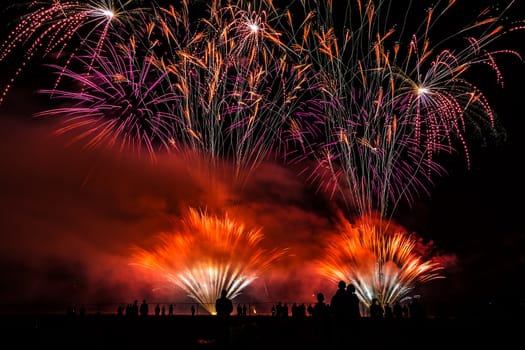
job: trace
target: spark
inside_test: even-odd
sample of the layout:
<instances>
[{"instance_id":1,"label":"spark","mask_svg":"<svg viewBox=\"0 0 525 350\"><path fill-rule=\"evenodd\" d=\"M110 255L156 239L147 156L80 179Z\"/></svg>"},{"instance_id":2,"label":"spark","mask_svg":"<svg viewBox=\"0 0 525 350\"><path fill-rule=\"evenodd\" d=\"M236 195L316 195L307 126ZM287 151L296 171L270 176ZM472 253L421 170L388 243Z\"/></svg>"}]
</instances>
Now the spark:
<instances>
[{"instance_id":1,"label":"spark","mask_svg":"<svg viewBox=\"0 0 525 350\"><path fill-rule=\"evenodd\" d=\"M363 305L370 306L372 298L378 298L384 306L387 303L391 305L408 295L416 285L424 283L437 279L444 278L442 271L444 267L439 261L436 256L432 257L426 256L431 253L432 243L426 245L414 234L410 234L400 229L387 228L388 223L378 219L372 220L364 219L354 225L340 216L339 229L336 235L328 240L325 253L318 261L319 271L330 280L335 283L341 280L354 284L358 296Z\"/></svg>"},{"instance_id":2,"label":"spark","mask_svg":"<svg viewBox=\"0 0 525 350\"><path fill-rule=\"evenodd\" d=\"M220 295L222 289L227 290L227 296L231 299L235 299L249 285L258 278L286 253L287 249L266 249L262 246L263 234L261 229L250 230L246 228L244 224L226 215L222 216L216 216L190 208L186 217L182 218L181 222L173 232L160 234L160 244L150 250L136 247L132 264L148 269L159 280L164 282L167 288L180 288L211 314L215 314L215 301Z\"/></svg>"}]
</instances>

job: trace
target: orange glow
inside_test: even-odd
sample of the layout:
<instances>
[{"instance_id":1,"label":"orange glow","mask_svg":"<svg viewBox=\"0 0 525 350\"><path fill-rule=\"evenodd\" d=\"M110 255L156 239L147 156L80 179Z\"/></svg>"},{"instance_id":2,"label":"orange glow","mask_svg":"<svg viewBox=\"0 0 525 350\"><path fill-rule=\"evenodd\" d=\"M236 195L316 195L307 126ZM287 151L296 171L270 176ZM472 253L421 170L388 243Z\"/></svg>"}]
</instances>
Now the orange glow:
<instances>
[{"instance_id":1,"label":"orange glow","mask_svg":"<svg viewBox=\"0 0 525 350\"><path fill-rule=\"evenodd\" d=\"M370 305L372 298L378 298L383 305L387 303L391 304L409 294L416 283L422 283L439 278L444 278L439 272L444 268L437 260L427 259L421 252L429 249L414 234L410 234L399 228L390 227L393 224L377 219L366 219L354 225L342 218L339 233L329 240L324 256L318 263L320 273L335 283L341 280L354 284L357 293L361 301L366 305Z\"/></svg>"},{"instance_id":2,"label":"orange glow","mask_svg":"<svg viewBox=\"0 0 525 350\"><path fill-rule=\"evenodd\" d=\"M222 289L226 289L228 298L233 299L241 293L243 289L256 279L287 251L283 250L266 250L260 246L263 236L261 230L249 230L241 223L230 218L226 214L222 217L209 215L205 212L190 208L188 214L181 222L174 231L160 235L161 244L150 250L137 247L132 264L149 269L157 279L166 282L169 288L179 287L211 314L215 314L215 301L220 295Z\"/></svg>"}]
</instances>

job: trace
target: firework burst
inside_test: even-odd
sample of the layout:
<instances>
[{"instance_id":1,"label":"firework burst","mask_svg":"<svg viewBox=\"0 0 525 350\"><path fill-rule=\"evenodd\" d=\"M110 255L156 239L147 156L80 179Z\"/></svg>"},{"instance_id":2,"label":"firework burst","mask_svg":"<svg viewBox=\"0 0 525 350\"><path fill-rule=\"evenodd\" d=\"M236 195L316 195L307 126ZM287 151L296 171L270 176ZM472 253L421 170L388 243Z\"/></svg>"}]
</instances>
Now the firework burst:
<instances>
[{"instance_id":1,"label":"firework burst","mask_svg":"<svg viewBox=\"0 0 525 350\"><path fill-rule=\"evenodd\" d=\"M41 2L32 1L26 6L30 13L25 13L0 46L0 64L12 55L16 55L17 67L5 86L0 96L1 105L17 77L21 74L31 60L37 57L53 56L54 60L62 62L65 69L80 48L88 47L96 55L113 32L117 32L121 27L131 24L134 15L141 10L131 6L133 1L122 2L111 0L101 0L85 2L52 0ZM58 85L60 78L54 83ZM18 56L23 51L22 58Z\"/></svg>"},{"instance_id":2,"label":"firework burst","mask_svg":"<svg viewBox=\"0 0 525 350\"><path fill-rule=\"evenodd\" d=\"M281 157L286 159L288 150L300 145L305 136L316 133L315 114L310 112L314 102L305 98L314 88L308 66L297 62L292 50L284 43L283 38L290 31L285 28L282 17L268 1L247 2L241 1L224 4L220 1L213 1L210 7L209 17L197 31L185 38L184 45L175 45L179 48L165 58L168 83L175 88L180 98L173 112L177 119L178 137L175 142L180 143L210 159L210 166L214 167L217 160L227 160L233 164L235 171L235 180L242 185L252 172L264 161ZM166 37L175 38L180 31L178 18L177 13L170 11L171 17L164 22L173 25L164 25Z\"/></svg>"},{"instance_id":3,"label":"firework burst","mask_svg":"<svg viewBox=\"0 0 525 350\"><path fill-rule=\"evenodd\" d=\"M439 41L430 39L432 30L448 13L455 2L444 4L439 2L426 10L422 25L412 30L410 22L392 23L394 10L389 1L359 1L350 3L344 12L339 6L336 11L331 2L324 5L306 1L313 10L305 12L303 41L297 43L319 78L324 104L325 139L312 144L312 153L317 165L311 170L311 180L332 195L340 195L348 209L358 216L378 211L384 216L391 216L398 203L404 201L410 204L418 192L427 192L435 177L444 175L443 156L455 153L463 154L470 167L470 154L467 136L470 132L492 134L496 131L495 114L483 92L468 80L468 73L476 66L489 67L494 73L497 82L501 83L501 73L496 61L498 55L506 54L520 58L516 51L491 49L491 45L504 34L523 27L521 23L502 24L502 15L508 8L491 18L485 10L475 23ZM456 50L445 47L447 43L457 40L463 35L465 44ZM406 12L413 16L417 15L408 8Z\"/></svg>"},{"instance_id":4,"label":"firework burst","mask_svg":"<svg viewBox=\"0 0 525 350\"><path fill-rule=\"evenodd\" d=\"M432 244L424 245L419 238L402 230L387 228L385 221L367 219L354 225L341 217L338 233L330 240L326 247L326 252L318 264L320 273L335 283L341 280L353 283L356 288L356 293L363 304L369 306L373 298L378 298L383 305L387 303L391 305L409 294L415 285L444 277L442 271L444 267L437 257L431 258L426 257L431 254Z\"/></svg>"},{"instance_id":5,"label":"firework burst","mask_svg":"<svg viewBox=\"0 0 525 350\"><path fill-rule=\"evenodd\" d=\"M301 145L305 137L318 132L315 120L319 115L311 112L316 99L307 97L315 87L307 65L297 63L291 50L279 40L283 37L271 24L281 25L281 16L276 14L276 10L264 1L256 6L245 2L223 4L217 0L209 10L209 19L192 24L187 1L179 8L157 8L134 17L134 26L130 30L122 28L105 42L84 39L83 54L78 54L65 66L58 64L51 65L67 89L53 88L39 91L68 106L39 112L36 116L58 116L65 123L58 133L76 132L76 139L88 139L88 146L117 145L123 150L146 150L153 159L158 149L200 155L209 162L210 169L217 171L224 161L234 164L234 181L242 185L253 171L264 161L288 157L287 151Z\"/></svg>"},{"instance_id":6,"label":"firework burst","mask_svg":"<svg viewBox=\"0 0 525 350\"><path fill-rule=\"evenodd\" d=\"M160 244L152 250L137 248L132 264L145 268L151 271L155 278L164 282L168 288L179 287L212 314L215 314L215 301L220 295L222 289L227 290L227 296L232 299L236 297L275 262L285 254L286 250L265 249L260 245L264 237L260 229L256 230L249 230L241 223L226 216L222 217L215 216L190 208L187 216L182 220L180 225L176 231L160 235Z\"/></svg>"},{"instance_id":7,"label":"firework burst","mask_svg":"<svg viewBox=\"0 0 525 350\"><path fill-rule=\"evenodd\" d=\"M77 70L66 69L58 65L50 65L70 89L41 89L38 93L50 95L51 99L63 101L63 106L42 111L35 114L36 117L52 117L61 119L62 124L57 130L57 134L74 133L76 141L87 139L87 147L116 147L122 151L132 151L140 154L144 149L153 159L160 148L171 149L173 137L173 119L168 101L174 100L175 96L163 83L166 72L158 67L159 63L150 47L136 45L137 40L144 37L144 33L137 28L131 34L115 36L111 42L106 43L99 48L97 53L88 50L84 56L75 56L75 63Z\"/></svg>"},{"instance_id":8,"label":"firework burst","mask_svg":"<svg viewBox=\"0 0 525 350\"><path fill-rule=\"evenodd\" d=\"M353 226L342 218L341 231L327 247L327 254L320 263L322 273L333 280L348 280L356 284L361 300L367 305L373 296L388 304L405 296L414 284L440 277L441 265L416 253L425 247L415 236L388 228L399 202L411 203L420 192L428 192L435 178L446 174L444 159L455 153L465 156L467 167L471 162L469 135L474 131L484 136L497 132L497 117L483 91L470 81L474 67L489 68L497 83L504 84L497 60L501 54L522 59L516 51L495 49L492 45L507 33L525 29L524 22L504 23L503 18L515 1L496 14L484 9L473 23L448 35L436 30L459 1L438 1L430 8L423 8L394 9L391 0L355 0L336 7L332 1L302 0L289 2L281 11L272 0L210 0L204 17L192 22L189 0L182 0L181 5L138 10L133 1L32 1L28 11L0 46L0 64L14 58L18 61L0 96L1 105L15 79L34 57L50 58L57 77L52 88L39 91L65 104L40 113L36 116L60 116L63 123L58 133L76 132L76 139L88 139L88 146L114 145L123 150L147 150L152 159L160 149L199 156L204 166L214 173L224 164L233 165L236 181L243 183L263 161L295 161L310 181L337 200L334 207L345 207L350 216L367 218ZM214 301L224 287L233 299L284 252L261 249L262 232L246 230L240 222L191 210L178 231L161 235L161 244L154 250L137 249L134 264L145 267L170 287L179 287L213 314ZM413 26L412 19L421 13L422 22Z\"/></svg>"}]
</instances>

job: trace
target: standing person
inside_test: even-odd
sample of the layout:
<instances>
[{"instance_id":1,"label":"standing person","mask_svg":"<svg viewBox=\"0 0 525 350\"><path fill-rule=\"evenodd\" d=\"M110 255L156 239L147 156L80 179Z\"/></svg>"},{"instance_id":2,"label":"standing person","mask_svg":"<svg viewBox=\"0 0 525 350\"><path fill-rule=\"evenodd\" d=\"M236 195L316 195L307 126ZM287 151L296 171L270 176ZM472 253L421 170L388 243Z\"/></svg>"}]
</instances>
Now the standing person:
<instances>
[{"instance_id":1,"label":"standing person","mask_svg":"<svg viewBox=\"0 0 525 350\"><path fill-rule=\"evenodd\" d=\"M230 333L229 324L229 317L233 311L233 302L227 296L227 290L223 289L219 298L216 300L215 307L218 318L218 330L217 339L220 345L229 345L229 331Z\"/></svg>"},{"instance_id":2,"label":"standing person","mask_svg":"<svg viewBox=\"0 0 525 350\"><path fill-rule=\"evenodd\" d=\"M370 309L370 317L375 320L378 320L383 319L384 315L384 309L380 302L378 298L373 298L369 309Z\"/></svg>"},{"instance_id":3,"label":"standing person","mask_svg":"<svg viewBox=\"0 0 525 350\"><path fill-rule=\"evenodd\" d=\"M355 285L351 284L348 284L346 290L349 300L349 321L350 325L349 329L350 337L352 340L352 345L353 349L359 349L364 348L361 343L363 339L360 335L361 333L361 320L360 301L356 293Z\"/></svg>"},{"instance_id":4,"label":"standing person","mask_svg":"<svg viewBox=\"0 0 525 350\"><path fill-rule=\"evenodd\" d=\"M224 288L221 292L221 296L216 301L215 307L216 309L217 315L221 317L226 317L230 315L233 311L233 304L231 300L227 297L227 292Z\"/></svg>"},{"instance_id":5,"label":"standing person","mask_svg":"<svg viewBox=\"0 0 525 350\"><path fill-rule=\"evenodd\" d=\"M333 316L334 325L335 339L337 345L349 345L348 330L350 326L350 296L346 290L346 282L340 281L336 292L332 297L330 303L330 309Z\"/></svg>"},{"instance_id":6,"label":"standing person","mask_svg":"<svg viewBox=\"0 0 525 350\"><path fill-rule=\"evenodd\" d=\"M347 291L350 303L350 319L353 320L357 320L361 319L360 306L360 302L358 297L356 293L355 286L352 284L348 284L346 289Z\"/></svg>"},{"instance_id":7,"label":"standing person","mask_svg":"<svg viewBox=\"0 0 525 350\"><path fill-rule=\"evenodd\" d=\"M397 319L402 319L403 317L403 308L399 300L398 300L394 303L393 310L394 318Z\"/></svg>"},{"instance_id":8,"label":"standing person","mask_svg":"<svg viewBox=\"0 0 525 350\"><path fill-rule=\"evenodd\" d=\"M140 306L140 315L144 318L148 316L149 310L149 306L146 300L147 299L143 299L143 301L141 305Z\"/></svg>"},{"instance_id":9,"label":"standing person","mask_svg":"<svg viewBox=\"0 0 525 350\"><path fill-rule=\"evenodd\" d=\"M238 304L237 307L237 315L240 319L243 315L243 310L241 304Z\"/></svg>"},{"instance_id":10,"label":"standing person","mask_svg":"<svg viewBox=\"0 0 525 350\"><path fill-rule=\"evenodd\" d=\"M311 312L311 316L313 321L314 328L316 333L316 338L318 341L320 346L324 347L325 346L330 345L331 325L331 321L330 306L325 303L325 299L324 294L320 292L316 295L317 301L312 308Z\"/></svg>"}]
</instances>

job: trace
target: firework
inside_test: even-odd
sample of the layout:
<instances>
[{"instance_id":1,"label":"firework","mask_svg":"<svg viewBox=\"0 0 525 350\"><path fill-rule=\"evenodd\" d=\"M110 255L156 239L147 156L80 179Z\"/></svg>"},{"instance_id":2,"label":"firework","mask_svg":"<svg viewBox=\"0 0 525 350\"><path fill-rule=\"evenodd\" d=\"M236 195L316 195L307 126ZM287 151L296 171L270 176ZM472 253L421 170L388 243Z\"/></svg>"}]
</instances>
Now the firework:
<instances>
[{"instance_id":1,"label":"firework","mask_svg":"<svg viewBox=\"0 0 525 350\"><path fill-rule=\"evenodd\" d=\"M222 5L222 1L213 1L210 7L209 17L184 47L178 44L172 56L165 57L168 84L174 86L181 99L172 114L176 115L179 138L175 142L184 144L191 149L209 158L212 168L217 160L226 160L234 165L235 179L242 184L263 161L282 157L286 159L288 150L300 145L305 135L316 134L315 114L310 112L315 100L305 99L313 88L308 66L297 62L292 50L281 40L289 31L269 1L248 2L240 1ZM178 26L165 25L167 38L175 38L180 31ZM165 20L167 24L180 22ZM170 12L174 18L177 13Z\"/></svg>"},{"instance_id":2,"label":"firework","mask_svg":"<svg viewBox=\"0 0 525 350\"><path fill-rule=\"evenodd\" d=\"M0 46L0 63L6 60L11 55L17 55L23 52L22 58L16 57L18 66L4 88L0 97L1 105L16 79L32 59L36 57L44 58L51 55L54 60L62 61L64 68L68 66L70 59L74 57L80 48L87 46L96 54L111 35L113 30L118 31L121 27L131 23L134 15L139 9L130 7L133 1L122 2L110 0L103 0L86 2L53 0L41 2L32 1L26 6L30 13L25 13ZM55 82L58 84L60 79Z\"/></svg>"},{"instance_id":3,"label":"firework","mask_svg":"<svg viewBox=\"0 0 525 350\"><path fill-rule=\"evenodd\" d=\"M76 89L41 89L38 93L47 94L53 99L65 101L63 106L39 112L34 116L60 118L62 124L57 130L57 134L76 133L74 140L87 139L87 147L97 147L103 145L109 147L116 147L123 151L135 150L138 154L145 149L151 157L155 157L159 147L167 149L171 148L173 125L168 102L174 98L173 94L162 85L164 72L157 67L157 62L150 50L143 50L135 45L135 36L140 34L136 29L129 39L115 37L113 41L102 46L98 53L88 51L85 56L77 56L74 63L78 70L65 69L61 66L51 65L66 83Z\"/></svg>"},{"instance_id":4,"label":"firework","mask_svg":"<svg viewBox=\"0 0 525 350\"><path fill-rule=\"evenodd\" d=\"M134 25L131 30L122 29L105 42L84 40L83 54L78 54L68 63L75 68L58 64L51 65L67 89L52 88L39 91L56 100L62 100L65 106L40 112L37 116L59 116L64 124L58 133L77 132L77 139L87 139L88 146L119 145L121 149L146 149L153 159L159 149L201 155L203 159L208 159L210 169L217 171L223 160L233 164L236 182L243 184L253 170L266 160L288 157L287 150L300 146L306 136L317 133L315 119L319 116L311 111L316 99L304 99L315 86L307 66L296 61L292 51L279 40L284 37L271 24L281 25L281 18L271 6L263 1L257 6L240 1L235 5L216 2L210 7L209 20L191 24L187 1L179 8L155 8L134 18Z\"/></svg>"},{"instance_id":5,"label":"firework","mask_svg":"<svg viewBox=\"0 0 525 350\"><path fill-rule=\"evenodd\" d=\"M55 109L41 114L68 116L71 120L62 131L85 125L93 126L82 137L92 136L91 145L107 140L146 147L153 156L159 143L162 149L190 150L209 158L212 169L220 159L234 164L236 178L247 177L262 161L279 159L301 161L310 180L332 195L340 196L349 210L359 216L378 211L385 216L391 216L400 201L412 202L416 194L427 191L434 178L447 174L440 155L462 152L470 166L469 132L496 131L495 115L483 92L467 79L471 66L489 66L502 83L502 74L495 60L500 53L520 57L515 51L491 49L491 45L508 32L525 28L522 23L505 26L500 19L515 1L491 18L486 10L470 25L448 36L431 41L433 31L456 3L438 3L427 9L421 24L415 27L402 16L396 24L389 1L357 1L336 7L330 2L307 1L293 2L280 9L270 0L246 1L213 1L207 7L206 16L192 22L189 1L183 1L179 8L154 6L146 11L138 10L131 1L124 3L110 1L88 2L51 1L31 8L0 47L0 63L20 48L26 48L19 72L36 53L56 57L57 82L49 94L56 88L58 98L78 102L70 109ZM76 80L82 88L77 91L58 90L58 83L63 77ZM464 45L456 50L445 46L461 36L465 38ZM73 61L81 64L80 71L70 67ZM410 6L403 14L417 15ZM81 119L93 111L97 118ZM0 98L1 103L13 80ZM120 100L113 101L113 91Z\"/></svg>"},{"instance_id":6,"label":"firework","mask_svg":"<svg viewBox=\"0 0 525 350\"><path fill-rule=\"evenodd\" d=\"M187 216L181 220L181 225L173 232L160 234L160 244L151 250L137 248L132 264L149 269L156 278L165 282L168 288L180 288L212 314L215 314L215 301L220 295L222 289L227 290L227 296L232 299L236 297L275 262L285 254L285 249L275 249L269 250L262 247L261 242L264 237L261 230L249 230L242 223L230 218L226 215L222 217L210 215L205 212L190 208Z\"/></svg>"},{"instance_id":7,"label":"firework","mask_svg":"<svg viewBox=\"0 0 525 350\"><path fill-rule=\"evenodd\" d=\"M503 12L488 18L485 12L476 19L476 23L441 39L431 40L432 31L451 9L454 1L442 6L441 2L426 10L423 24L412 30L410 22L394 23L390 1L353 1L345 10L332 8L332 2L322 5L316 2L308 3L315 11L307 11L304 40L298 43L319 79L324 103L325 140L312 144L312 154L317 164L311 171L311 180L329 193L340 195L349 210L359 217L377 211L386 216L392 215L399 202L404 201L411 203L415 195L422 191L427 192L434 178L447 174L442 162L446 154L462 153L470 167L469 133L490 135L496 131L495 114L481 90L468 80L468 73L475 66L487 66L494 71L497 82L501 82L501 74L496 62L497 56L503 54L519 57L516 51L491 49L491 45L509 31L524 27L515 23L506 28L501 21ZM459 35L465 37L464 45L456 49L449 48L445 44L458 40ZM416 16L409 7L407 17L399 16L400 20ZM319 16L310 16L314 12Z\"/></svg>"},{"instance_id":8,"label":"firework","mask_svg":"<svg viewBox=\"0 0 525 350\"><path fill-rule=\"evenodd\" d=\"M418 237L401 230L388 228L384 221L366 219L354 225L341 217L339 229L334 238L330 240L326 247L326 252L318 264L320 273L336 284L340 280L352 282L356 288L356 293L363 304L369 306L373 298L378 298L383 305L387 303L391 305L409 294L413 289L415 285L444 277L441 273L444 267L436 257L429 259L427 255L431 254L432 244L424 245Z\"/></svg>"},{"instance_id":9,"label":"firework","mask_svg":"<svg viewBox=\"0 0 525 350\"><path fill-rule=\"evenodd\" d=\"M87 139L88 146L114 145L123 150L147 150L153 159L159 150L197 155L212 173L225 163L233 166L236 181L243 183L263 161L293 161L322 191L337 199L336 207L345 206L350 216L364 219L354 227L343 218L341 232L327 248L327 255L320 264L323 274L334 280L348 280L356 284L361 300L367 305L374 296L389 304L405 296L415 284L441 277L439 264L415 253L424 247L417 238L402 231L393 233L388 227L397 207L403 201L411 204L418 193L428 192L435 178L447 174L444 159L453 154L462 154L470 167L470 134L485 136L498 132L496 115L483 91L470 81L474 67L488 67L499 85L504 82L497 61L499 54L522 59L516 51L493 49L493 45L506 33L525 28L524 23L505 23L501 20L514 1L494 16L483 10L474 23L445 36L439 26L458 2L439 2L426 9L420 25L410 22L423 8L395 9L403 16L395 16L391 1L354 0L336 8L331 1L303 0L290 2L281 10L270 0L211 0L203 17L192 18L189 0L183 0L180 6L156 7L134 12L132 2L95 1L86 3L54 0L30 9L0 47L0 64L22 52L18 67L0 97L0 105L14 80L31 59L37 56L54 59L52 66L57 78L52 88L39 91L64 104L36 115L59 117L63 123L58 133L76 132L76 139ZM260 248L261 231L250 231L228 217L221 218L190 210L179 231L161 235L161 246L151 251L138 249L134 264L146 267L171 287L179 287L213 313L214 301L224 287L233 299L283 253Z\"/></svg>"}]
</instances>

